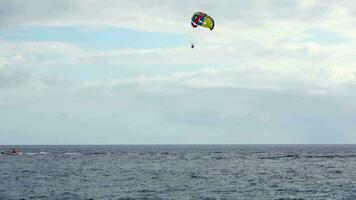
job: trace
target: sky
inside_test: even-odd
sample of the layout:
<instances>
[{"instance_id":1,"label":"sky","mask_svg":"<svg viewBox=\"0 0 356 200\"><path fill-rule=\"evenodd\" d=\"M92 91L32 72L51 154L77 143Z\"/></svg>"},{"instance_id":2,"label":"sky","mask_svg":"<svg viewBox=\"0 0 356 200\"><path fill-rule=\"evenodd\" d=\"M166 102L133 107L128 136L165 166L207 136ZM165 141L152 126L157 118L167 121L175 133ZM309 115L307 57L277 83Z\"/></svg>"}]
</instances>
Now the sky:
<instances>
[{"instance_id":1,"label":"sky","mask_svg":"<svg viewBox=\"0 0 356 200\"><path fill-rule=\"evenodd\" d=\"M0 0L0 144L305 144L356 143L356 1L350 0L249 0L206 0L202 1L180 0L35 0ZM190 18L196 11L203 11L214 18L216 25L213 31L199 27L195 29L190 26ZM195 44L196 48L190 49L191 43Z\"/></svg>"}]
</instances>

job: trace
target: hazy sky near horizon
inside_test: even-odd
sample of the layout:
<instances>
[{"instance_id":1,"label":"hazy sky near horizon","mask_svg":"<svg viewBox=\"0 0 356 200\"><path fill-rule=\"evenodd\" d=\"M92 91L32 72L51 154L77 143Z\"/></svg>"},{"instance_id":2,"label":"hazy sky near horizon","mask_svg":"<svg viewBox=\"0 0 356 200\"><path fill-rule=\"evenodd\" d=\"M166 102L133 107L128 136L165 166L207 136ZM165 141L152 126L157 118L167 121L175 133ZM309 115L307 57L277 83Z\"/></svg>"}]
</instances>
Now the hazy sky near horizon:
<instances>
[{"instance_id":1,"label":"hazy sky near horizon","mask_svg":"<svg viewBox=\"0 0 356 200\"><path fill-rule=\"evenodd\" d=\"M0 144L206 144L337 143L356 143L356 1L350 0L265 0L207 0L201 1L173 0L0 0ZM193 29L190 25L190 18L195 11L204 11L215 19L216 25L213 31L201 28ZM189 48L192 42L196 44L196 49Z\"/></svg>"}]
</instances>

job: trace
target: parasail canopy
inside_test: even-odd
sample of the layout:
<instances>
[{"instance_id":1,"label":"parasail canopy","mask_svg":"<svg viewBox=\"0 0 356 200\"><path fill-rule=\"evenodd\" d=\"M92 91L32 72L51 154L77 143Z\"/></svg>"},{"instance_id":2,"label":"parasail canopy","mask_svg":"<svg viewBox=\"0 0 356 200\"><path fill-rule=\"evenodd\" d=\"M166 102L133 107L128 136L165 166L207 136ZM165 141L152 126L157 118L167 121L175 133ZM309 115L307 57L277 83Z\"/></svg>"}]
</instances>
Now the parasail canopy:
<instances>
[{"instance_id":1,"label":"parasail canopy","mask_svg":"<svg viewBox=\"0 0 356 200\"><path fill-rule=\"evenodd\" d=\"M197 28L199 26L203 27L208 28L211 30L213 30L215 25L214 20L214 19L206 14L207 13L201 12L195 12L191 19L191 23L192 27Z\"/></svg>"}]
</instances>

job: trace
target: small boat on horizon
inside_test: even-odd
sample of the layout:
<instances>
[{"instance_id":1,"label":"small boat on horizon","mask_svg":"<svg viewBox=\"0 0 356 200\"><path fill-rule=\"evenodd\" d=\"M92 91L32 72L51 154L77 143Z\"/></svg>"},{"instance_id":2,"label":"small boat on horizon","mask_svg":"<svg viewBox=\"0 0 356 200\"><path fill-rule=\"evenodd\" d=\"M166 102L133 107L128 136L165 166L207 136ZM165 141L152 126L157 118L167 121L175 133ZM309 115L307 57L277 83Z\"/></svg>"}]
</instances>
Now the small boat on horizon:
<instances>
[{"instance_id":1,"label":"small boat on horizon","mask_svg":"<svg viewBox=\"0 0 356 200\"><path fill-rule=\"evenodd\" d=\"M22 155L22 152L16 151L16 149L10 149L12 150L2 151L0 152L1 154L8 155Z\"/></svg>"}]
</instances>

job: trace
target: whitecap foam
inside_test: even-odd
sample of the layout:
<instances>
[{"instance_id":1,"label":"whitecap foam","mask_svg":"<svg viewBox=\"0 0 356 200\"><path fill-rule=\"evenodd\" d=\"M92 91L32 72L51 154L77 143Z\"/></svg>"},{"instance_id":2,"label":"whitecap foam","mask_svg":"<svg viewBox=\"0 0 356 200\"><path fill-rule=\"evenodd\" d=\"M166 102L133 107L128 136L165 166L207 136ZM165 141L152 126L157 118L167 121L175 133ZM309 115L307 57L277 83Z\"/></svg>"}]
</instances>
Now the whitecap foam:
<instances>
[{"instance_id":1,"label":"whitecap foam","mask_svg":"<svg viewBox=\"0 0 356 200\"><path fill-rule=\"evenodd\" d=\"M81 153L75 152L66 152L62 154L66 155L81 155Z\"/></svg>"},{"instance_id":2,"label":"whitecap foam","mask_svg":"<svg viewBox=\"0 0 356 200\"><path fill-rule=\"evenodd\" d=\"M37 155L39 153L32 152L28 152L24 154L32 156L33 155Z\"/></svg>"}]
</instances>

